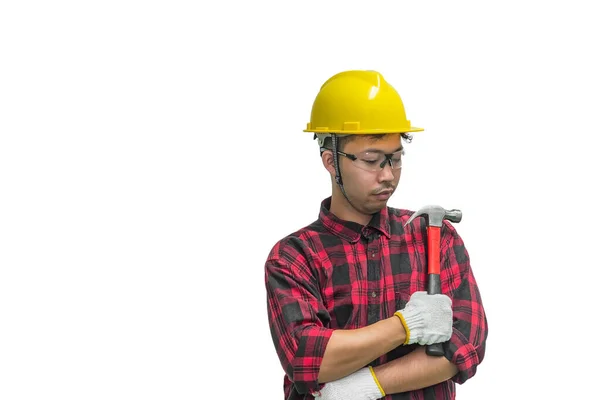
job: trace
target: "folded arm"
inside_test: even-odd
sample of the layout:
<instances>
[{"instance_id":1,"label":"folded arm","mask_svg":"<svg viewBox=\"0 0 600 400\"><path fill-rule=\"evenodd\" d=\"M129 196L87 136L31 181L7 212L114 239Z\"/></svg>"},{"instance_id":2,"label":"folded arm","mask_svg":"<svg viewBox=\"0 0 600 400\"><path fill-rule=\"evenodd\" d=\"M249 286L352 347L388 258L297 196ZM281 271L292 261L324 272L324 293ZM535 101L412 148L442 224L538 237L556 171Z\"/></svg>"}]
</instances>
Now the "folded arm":
<instances>
[{"instance_id":1,"label":"folded arm","mask_svg":"<svg viewBox=\"0 0 600 400\"><path fill-rule=\"evenodd\" d=\"M366 327L348 330L334 330L327 327L331 318L323 303L316 278L306 270L306 256L302 251L294 252L289 245L283 253L277 245L266 263L266 281L269 323L273 340L281 363L288 376L294 383L299 393L307 393L318 390L324 383L341 378L353 372L402 344L406 338L406 333L399 318L393 316Z\"/></svg>"},{"instance_id":2,"label":"folded arm","mask_svg":"<svg viewBox=\"0 0 600 400\"><path fill-rule=\"evenodd\" d=\"M406 337L406 333L400 319L394 316L363 328L348 330L337 330L333 331L323 357L318 378L320 382L329 382L344 377L366 365L404 343Z\"/></svg>"},{"instance_id":3,"label":"folded arm","mask_svg":"<svg viewBox=\"0 0 600 400\"><path fill-rule=\"evenodd\" d=\"M474 375L485 354L485 343L488 331L487 321L478 288L471 268L468 254L461 239L452 226L447 225L442 248L442 282L443 292L452 298L452 312L453 316L452 333L449 340L443 343L444 357L433 357L426 354L425 347L420 347L404 356L373 368L373 376L363 372L365 368L342 379L334 381L324 386L322 400L335 400L343 398L336 393L355 393L362 390L369 395L355 397L363 399L379 398L384 394L397 393L422 389L451 379L458 383L463 383Z\"/></svg>"},{"instance_id":4,"label":"folded arm","mask_svg":"<svg viewBox=\"0 0 600 400\"><path fill-rule=\"evenodd\" d=\"M375 374L386 394L390 394L415 390L434 385L452 378L458 371L457 367L444 357L438 357L428 356L425 351L425 347L420 346L412 352L404 356L374 368Z\"/></svg>"}]
</instances>

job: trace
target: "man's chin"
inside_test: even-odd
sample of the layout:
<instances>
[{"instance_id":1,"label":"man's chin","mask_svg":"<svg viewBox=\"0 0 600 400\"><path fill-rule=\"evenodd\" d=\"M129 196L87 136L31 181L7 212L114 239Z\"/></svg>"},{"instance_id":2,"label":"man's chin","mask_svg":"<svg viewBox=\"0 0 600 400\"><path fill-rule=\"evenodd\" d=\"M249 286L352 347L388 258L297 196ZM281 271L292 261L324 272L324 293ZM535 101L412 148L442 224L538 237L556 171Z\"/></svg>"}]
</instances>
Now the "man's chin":
<instances>
[{"instance_id":1,"label":"man's chin","mask_svg":"<svg viewBox=\"0 0 600 400\"><path fill-rule=\"evenodd\" d=\"M368 214L375 214L379 212L387 206L388 199L383 201L371 202L370 203L366 205L367 210L369 211Z\"/></svg>"}]
</instances>

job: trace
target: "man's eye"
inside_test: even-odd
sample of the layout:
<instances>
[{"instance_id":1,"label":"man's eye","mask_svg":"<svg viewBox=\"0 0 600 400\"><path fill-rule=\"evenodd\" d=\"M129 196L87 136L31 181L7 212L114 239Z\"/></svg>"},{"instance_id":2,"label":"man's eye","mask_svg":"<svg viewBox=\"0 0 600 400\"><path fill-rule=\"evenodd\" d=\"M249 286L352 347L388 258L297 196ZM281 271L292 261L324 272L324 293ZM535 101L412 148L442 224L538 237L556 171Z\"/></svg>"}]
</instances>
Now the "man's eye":
<instances>
[{"instance_id":1,"label":"man's eye","mask_svg":"<svg viewBox=\"0 0 600 400\"><path fill-rule=\"evenodd\" d=\"M363 159L360 161L362 161L368 164L374 164L378 161L376 160L369 160Z\"/></svg>"}]
</instances>

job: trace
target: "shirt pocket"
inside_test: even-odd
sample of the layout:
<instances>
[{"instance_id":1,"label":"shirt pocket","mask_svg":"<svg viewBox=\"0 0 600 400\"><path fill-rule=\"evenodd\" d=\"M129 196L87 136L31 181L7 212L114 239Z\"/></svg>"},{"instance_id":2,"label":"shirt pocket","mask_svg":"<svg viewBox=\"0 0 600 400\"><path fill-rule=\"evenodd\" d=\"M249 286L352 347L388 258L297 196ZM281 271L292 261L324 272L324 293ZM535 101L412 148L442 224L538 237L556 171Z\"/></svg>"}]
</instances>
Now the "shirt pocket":
<instances>
[{"instance_id":1,"label":"shirt pocket","mask_svg":"<svg viewBox=\"0 0 600 400\"><path fill-rule=\"evenodd\" d=\"M352 294L352 290L343 291L337 290L333 297L333 303L330 311L332 316L331 325L331 329L350 329L356 327L356 322L358 319L359 307L354 300L356 296Z\"/></svg>"},{"instance_id":2,"label":"shirt pocket","mask_svg":"<svg viewBox=\"0 0 600 400\"><path fill-rule=\"evenodd\" d=\"M331 317L330 324L332 329L349 329L357 327L360 315L360 292L359 283L355 276L354 272L348 264L333 267L327 287L327 291L324 295L326 306Z\"/></svg>"},{"instance_id":3,"label":"shirt pocket","mask_svg":"<svg viewBox=\"0 0 600 400\"><path fill-rule=\"evenodd\" d=\"M410 281L400 281L394 283L394 307L395 307L393 312L403 309L406 305L409 300L411 295L410 290Z\"/></svg>"}]
</instances>

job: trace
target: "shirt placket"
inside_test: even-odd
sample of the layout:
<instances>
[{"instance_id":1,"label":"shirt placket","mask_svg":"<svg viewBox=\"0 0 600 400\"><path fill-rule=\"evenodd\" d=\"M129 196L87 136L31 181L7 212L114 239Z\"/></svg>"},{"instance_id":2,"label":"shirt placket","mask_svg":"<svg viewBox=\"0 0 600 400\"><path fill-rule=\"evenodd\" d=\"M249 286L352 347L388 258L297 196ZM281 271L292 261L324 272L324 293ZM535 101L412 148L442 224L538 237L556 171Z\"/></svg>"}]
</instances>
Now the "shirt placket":
<instances>
[{"instance_id":1,"label":"shirt placket","mask_svg":"<svg viewBox=\"0 0 600 400\"><path fill-rule=\"evenodd\" d=\"M381 266L379 242L379 236L370 232L365 232L367 240L367 322L369 325L381 320L381 296L383 295L381 285Z\"/></svg>"}]
</instances>

